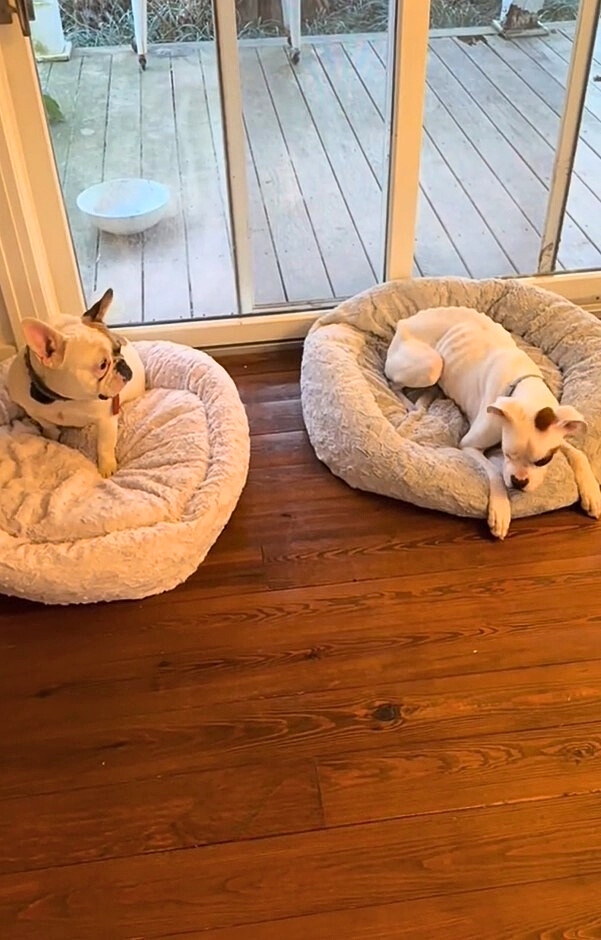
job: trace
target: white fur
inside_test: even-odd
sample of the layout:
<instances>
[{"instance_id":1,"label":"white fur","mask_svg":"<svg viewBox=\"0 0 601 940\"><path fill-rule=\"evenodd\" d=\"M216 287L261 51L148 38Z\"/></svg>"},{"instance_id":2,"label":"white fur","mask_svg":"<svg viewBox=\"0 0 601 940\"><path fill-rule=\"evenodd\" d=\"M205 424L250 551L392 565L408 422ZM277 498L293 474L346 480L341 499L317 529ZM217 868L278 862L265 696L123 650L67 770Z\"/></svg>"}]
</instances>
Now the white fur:
<instances>
[{"instance_id":1,"label":"white fur","mask_svg":"<svg viewBox=\"0 0 601 940\"><path fill-rule=\"evenodd\" d=\"M580 413L570 406L560 405L543 380L540 370L526 353L519 348L508 331L481 312L465 307L441 307L424 310L399 322L386 359L385 372L390 381L404 388L426 388L438 384L446 396L456 402L468 419L471 427L459 444L486 473L490 486L488 520L493 535L504 539L510 526L511 510L507 489L511 485L533 491L543 480L547 468L534 464L558 449L566 455L574 474L583 508L596 519L601 515L601 492L586 456L567 442L564 437L586 423ZM544 408L551 408L556 417L544 432L535 427L535 416ZM503 451L503 472L499 472L483 452L501 443ZM509 398L505 394L515 380L534 375L520 382Z\"/></svg>"},{"instance_id":2,"label":"white fur","mask_svg":"<svg viewBox=\"0 0 601 940\"><path fill-rule=\"evenodd\" d=\"M11 399L42 427L44 434L51 439L58 440L61 427L81 428L94 424L97 431L97 457L100 474L104 477L110 477L117 468L115 453L118 429L118 415L113 415L113 396L118 395L123 404L143 394L145 386L144 369L138 353L132 345L122 340L121 354L132 371L132 378L126 383L112 368L108 369L105 377L100 378L95 371L97 363L111 357L111 342L105 333L88 325L80 318L71 316L60 316L52 327L34 320L25 321L24 330L31 352L31 358L34 369L48 388L72 400L41 404L30 395L31 379L22 353L15 358L9 371L8 388ZM107 401L98 397L99 392L108 395ZM112 295L112 291L104 305L107 309ZM46 354L47 348L51 349L51 355Z\"/></svg>"}]
</instances>

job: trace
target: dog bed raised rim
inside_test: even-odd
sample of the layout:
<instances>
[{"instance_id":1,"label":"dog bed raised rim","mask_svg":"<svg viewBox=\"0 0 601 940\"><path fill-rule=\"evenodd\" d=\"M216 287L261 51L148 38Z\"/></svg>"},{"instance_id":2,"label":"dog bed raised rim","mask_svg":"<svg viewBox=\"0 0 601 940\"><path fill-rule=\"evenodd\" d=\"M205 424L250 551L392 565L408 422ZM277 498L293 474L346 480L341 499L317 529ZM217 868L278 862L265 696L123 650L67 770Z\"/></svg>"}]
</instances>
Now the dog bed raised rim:
<instances>
[{"instance_id":1,"label":"dog bed raised rim","mask_svg":"<svg viewBox=\"0 0 601 940\"><path fill-rule=\"evenodd\" d=\"M513 280L495 279L481 280L424 278L388 282L347 300L315 322L304 344L301 380L303 417L315 453L332 471L351 486L461 516L487 517L488 487L484 474L457 446L468 425L456 405L444 397L433 402L426 412L408 411L383 373L386 354L398 321L428 307L457 305L475 307L503 325L541 368L547 382L560 401L578 408L588 422L587 434L573 442L586 452L598 479L601 472L601 321L558 295ZM575 482L564 455L556 455L541 487L533 492L513 493L512 516L525 516L569 506L579 499Z\"/></svg>"},{"instance_id":2,"label":"dog bed raised rim","mask_svg":"<svg viewBox=\"0 0 601 940\"><path fill-rule=\"evenodd\" d=\"M9 362L0 366L0 592L46 603L64 604L140 598L172 589L196 570L228 521L244 486L249 463L249 433L246 415L234 383L222 367L207 355L176 343L135 343L146 369L146 395L122 408L117 449L118 471L111 479L101 480L95 461L95 436L92 429L63 431L60 444L45 439L10 399L5 385Z\"/></svg>"}]
</instances>

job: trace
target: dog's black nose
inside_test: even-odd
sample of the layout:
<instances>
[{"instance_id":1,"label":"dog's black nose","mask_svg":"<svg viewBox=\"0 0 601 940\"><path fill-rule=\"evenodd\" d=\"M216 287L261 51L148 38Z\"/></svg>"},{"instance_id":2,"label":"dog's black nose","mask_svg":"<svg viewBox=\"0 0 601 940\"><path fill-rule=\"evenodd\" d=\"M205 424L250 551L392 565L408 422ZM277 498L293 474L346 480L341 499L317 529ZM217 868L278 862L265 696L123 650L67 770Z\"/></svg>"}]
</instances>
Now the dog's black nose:
<instances>
[{"instance_id":1,"label":"dog's black nose","mask_svg":"<svg viewBox=\"0 0 601 940\"><path fill-rule=\"evenodd\" d=\"M123 359L119 359L116 363L115 368L118 374L127 382L131 380L133 374L131 369L127 363Z\"/></svg>"},{"instance_id":2,"label":"dog's black nose","mask_svg":"<svg viewBox=\"0 0 601 940\"><path fill-rule=\"evenodd\" d=\"M528 478L519 479L512 475L511 478L511 483L514 488L519 490L523 490L527 486L529 481Z\"/></svg>"}]
</instances>

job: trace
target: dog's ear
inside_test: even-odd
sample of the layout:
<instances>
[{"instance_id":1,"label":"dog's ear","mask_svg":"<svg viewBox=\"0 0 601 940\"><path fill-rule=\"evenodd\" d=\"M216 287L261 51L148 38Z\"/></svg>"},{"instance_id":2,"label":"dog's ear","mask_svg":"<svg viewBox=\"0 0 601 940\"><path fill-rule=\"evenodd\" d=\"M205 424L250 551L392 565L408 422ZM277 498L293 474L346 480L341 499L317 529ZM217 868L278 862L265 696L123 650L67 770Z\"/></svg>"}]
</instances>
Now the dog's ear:
<instances>
[{"instance_id":1,"label":"dog's ear","mask_svg":"<svg viewBox=\"0 0 601 940\"><path fill-rule=\"evenodd\" d=\"M568 405L561 405L556 409L554 425L566 435L574 434L587 429L587 422L579 411L572 406Z\"/></svg>"},{"instance_id":2,"label":"dog's ear","mask_svg":"<svg viewBox=\"0 0 601 940\"><path fill-rule=\"evenodd\" d=\"M525 413L520 403L509 397L501 396L493 403L487 407L487 412L510 422L520 420L525 417Z\"/></svg>"},{"instance_id":3,"label":"dog's ear","mask_svg":"<svg viewBox=\"0 0 601 940\"><path fill-rule=\"evenodd\" d=\"M47 368L57 368L61 366L64 359L66 344L66 338L58 331L49 325L39 320L31 318L25 318L21 324L26 344Z\"/></svg>"},{"instance_id":4,"label":"dog's ear","mask_svg":"<svg viewBox=\"0 0 601 940\"><path fill-rule=\"evenodd\" d=\"M95 323L103 322L106 314L113 300L113 292L112 288L109 288L98 301L93 304L83 315L82 320Z\"/></svg>"}]
</instances>

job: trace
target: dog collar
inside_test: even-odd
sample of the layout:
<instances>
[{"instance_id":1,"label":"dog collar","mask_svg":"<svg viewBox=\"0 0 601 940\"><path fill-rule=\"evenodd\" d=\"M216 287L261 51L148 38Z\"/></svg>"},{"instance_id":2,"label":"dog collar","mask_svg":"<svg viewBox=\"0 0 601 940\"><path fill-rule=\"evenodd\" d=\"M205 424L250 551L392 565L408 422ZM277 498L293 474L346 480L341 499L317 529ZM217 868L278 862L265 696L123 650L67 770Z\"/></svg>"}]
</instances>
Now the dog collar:
<instances>
[{"instance_id":1,"label":"dog collar","mask_svg":"<svg viewBox=\"0 0 601 940\"><path fill-rule=\"evenodd\" d=\"M544 382L543 377L539 374L526 374L521 376L516 379L511 383L509 385L503 394L503 397L512 397L517 388L521 383L527 379L535 378L540 380Z\"/></svg>"},{"instance_id":2,"label":"dog collar","mask_svg":"<svg viewBox=\"0 0 601 940\"><path fill-rule=\"evenodd\" d=\"M71 401L73 400L54 391L49 388L35 371L32 365L30 349L26 347L24 358L25 363L30 379L30 394L32 399L41 404L46 405L51 404L57 401Z\"/></svg>"},{"instance_id":3,"label":"dog collar","mask_svg":"<svg viewBox=\"0 0 601 940\"><path fill-rule=\"evenodd\" d=\"M48 405L58 401L77 401L75 399L64 396L48 387L36 372L31 361L31 355L29 347L26 347L24 357L25 364L30 378L30 395L33 400L43 405ZM112 415L118 415L120 411L120 396L118 394L112 398ZM109 397L101 394L97 397L104 401L108 401Z\"/></svg>"}]
</instances>

